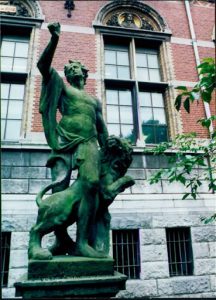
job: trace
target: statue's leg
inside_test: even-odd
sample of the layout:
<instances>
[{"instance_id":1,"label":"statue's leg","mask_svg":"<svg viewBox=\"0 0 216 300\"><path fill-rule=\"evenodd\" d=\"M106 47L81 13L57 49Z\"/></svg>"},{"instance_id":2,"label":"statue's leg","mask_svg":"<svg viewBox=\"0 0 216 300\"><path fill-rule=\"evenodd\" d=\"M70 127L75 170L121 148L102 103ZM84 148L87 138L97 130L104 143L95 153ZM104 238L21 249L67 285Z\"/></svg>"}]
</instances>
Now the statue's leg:
<instances>
[{"instance_id":1,"label":"statue's leg","mask_svg":"<svg viewBox=\"0 0 216 300\"><path fill-rule=\"evenodd\" d=\"M49 249L53 256L54 255L64 255L66 254L73 255L75 251L75 246L76 244L71 238L68 234L67 229L65 226L62 226L55 230L55 234L56 238L55 242Z\"/></svg>"},{"instance_id":2,"label":"statue's leg","mask_svg":"<svg viewBox=\"0 0 216 300\"><path fill-rule=\"evenodd\" d=\"M28 251L28 255L29 259L49 260L52 259L52 255L50 251L47 249L43 249L41 246L41 242L42 238L45 234L41 229L42 226L43 228L43 223L41 227L41 225L36 224L36 225L31 228L30 234L30 238Z\"/></svg>"},{"instance_id":3,"label":"statue's leg","mask_svg":"<svg viewBox=\"0 0 216 300\"><path fill-rule=\"evenodd\" d=\"M105 257L104 253L101 253L92 248L89 244L90 231L95 220L95 217L98 206L99 200L98 194L99 188L99 176L100 166L99 155L96 143L88 143L87 147L88 147L87 151L88 154L82 162L79 167L79 179L82 185L81 192L81 198L80 205L78 211L77 229L76 250L76 254L81 256L92 257Z\"/></svg>"},{"instance_id":4,"label":"statue's leg","mask_svg":"<svg viewBox=\"0 0 216 300\"><path fill-rule=\"evenodd\" d=\"M52 181L61 181L61 184L59 184L52 189L52 193L54 193L59 192L64 190L68 187L70 183L71 173L72 171L70 167L71 164L70 159L65 160L60 157L58 157L52 165L51 169L51 173ZM53 255L64 254L65 254L64 245L63 241L69 241L69 237L66 230L63 228L62 232L58 234L59 230L55 231L55 235L56 239L53 245L49 249Z\"/></svg>"}]
</instances>

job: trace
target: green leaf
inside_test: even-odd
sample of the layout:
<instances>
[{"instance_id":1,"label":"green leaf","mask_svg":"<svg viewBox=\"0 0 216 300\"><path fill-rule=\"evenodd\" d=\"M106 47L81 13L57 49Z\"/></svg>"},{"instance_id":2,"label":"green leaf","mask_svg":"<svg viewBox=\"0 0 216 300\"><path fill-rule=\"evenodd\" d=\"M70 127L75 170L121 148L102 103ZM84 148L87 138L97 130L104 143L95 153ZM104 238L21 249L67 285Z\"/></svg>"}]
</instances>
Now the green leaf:
<instances>
[{"instance_id":1,"label":"green leaf","mask_svg":"<svg viewBox=\"0 0 216 300\"><path fill-rule=\"evenodd\" d=\"M216 139L216 131L214 131L212 135L212 139Z\"/></svg>"},{"instance_id":2,"label":"green leaf","mask_svg":"<svg viewBox=\"0 0 216 300\"><path fill-rule=\"evenodd\" d=\"M201 96L204 102L210 103L211 99L211 93L209 91L205 90L201 92Z\"/></svg>"},{"instance_id":3,"label":"green leaf","mask_svg":"<svg viewBox=\"0 0 216 300\"><path fill-rule=\"evenodd\" d=\"M184 101L184 107L187 112L190 113L190 101L189 97L185 99L187 100Z\"/></svg>"},{"instance_id":4,"label":"green leaf","mask_svg":"<svg viewBox=\"0 0 216 300\"><path fill-rule=\"evenodd\" d=\"M179 111L181 106L182 96L183 95L178 95L176 98L175 103L176 104L174 104L176 109Z\"/></svg>"},{"instance_id":5,"label":"green leaf","mask_svg":"<svg viewBox=\"0 0 216 300\"><path fill-rule=\"evenodd\" d=\"M174 89L181 90L187 91L187 87L185 86L179 86Z\"/></svg>"},{"instance_id":6,"label":"green leaf","mask_svg":"<svg viewBox=\"0 0 216 300\"><path fill-rule=\"evenodd\" d=\"M182 183L184 186L186 183L186 178L180 174L181 175L178 175L176 179Z\"/></svg>"},{"instance_id":7,"label":"green leaf","mask_svg":"<svg viewBox=\"0 0 216 300\"><path fill-rule=\"evenodd\" d=\"M197 196L195 192L192 192L191 194L194 200L196 200L196 196Z\"/></svg>"},{"instance_id":8,"label":"green leaf","mask_svg":"<svg viewBox=\"0 0 216 300\"><path fill-rule=\"evenodd\" d=\"M184 195L182 199L183 200L185 200L190 194L191 193L188 193L184 194Z\"/></svg>"}]
</instances>

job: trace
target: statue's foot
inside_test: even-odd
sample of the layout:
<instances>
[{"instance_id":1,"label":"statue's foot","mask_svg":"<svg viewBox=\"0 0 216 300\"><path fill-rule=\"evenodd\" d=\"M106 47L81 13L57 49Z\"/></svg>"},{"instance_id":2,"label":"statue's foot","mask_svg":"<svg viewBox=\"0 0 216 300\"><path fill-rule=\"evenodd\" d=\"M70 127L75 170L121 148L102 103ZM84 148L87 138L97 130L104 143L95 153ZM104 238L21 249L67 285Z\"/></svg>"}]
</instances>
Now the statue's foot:
<instances>
[{"instance_id":1,"label":"statue's foot","mask_svg":"<svg viewBox=\"0 0 216 300\"><path fill-rule=\"evenodd\" d=\"M51 253L48 249L36 248L38 249L29 250L29 259L40 260L51 260L53 257Z\"/></svg>"},{"instance_id":2,"label":"statue's foot","mask_svg":"<svg viewBox=\"0 0 216 300\"><path fill-rule=\"evenodd\" d=\"M75 255L78 256L86 257L99 258L104 258L108 256L102 252L97 251L87 244L83 244L85 245L77 245Z\"/></svg>"}]
</instances>

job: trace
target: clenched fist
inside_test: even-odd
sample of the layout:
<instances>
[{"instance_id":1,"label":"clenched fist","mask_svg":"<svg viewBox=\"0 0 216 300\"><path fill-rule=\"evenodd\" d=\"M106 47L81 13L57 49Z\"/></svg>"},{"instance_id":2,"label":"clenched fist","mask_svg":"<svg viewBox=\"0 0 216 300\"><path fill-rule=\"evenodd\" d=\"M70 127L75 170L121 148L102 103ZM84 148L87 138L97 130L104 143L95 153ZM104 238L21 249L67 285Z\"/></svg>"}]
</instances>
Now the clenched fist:
<instances>
[{"instance_id":1,"label":"clenched fist","mask_svg":"<svg viewBox=\"0 0 216 300\"><path fill-rule=\"evenodd\" d=\"M52 36L54 36L59 37L60 33L60 23L56 22L58 23L51 23L47 26Z\"/></svg>"}]
</instances>

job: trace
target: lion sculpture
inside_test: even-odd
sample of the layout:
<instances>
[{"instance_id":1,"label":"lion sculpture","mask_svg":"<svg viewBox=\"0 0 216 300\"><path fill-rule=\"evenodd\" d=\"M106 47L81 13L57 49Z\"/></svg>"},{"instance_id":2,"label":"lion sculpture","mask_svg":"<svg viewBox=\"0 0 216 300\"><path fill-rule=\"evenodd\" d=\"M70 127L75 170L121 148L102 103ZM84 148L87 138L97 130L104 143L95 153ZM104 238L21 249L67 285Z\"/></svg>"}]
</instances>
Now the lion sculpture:
<instances>
[{"instance_id":1,"label":"lion sculpture","mask_svg":"<svg viewBox=\"0 0 216 300\"><path fill-rule=\"evenodd\" d=\"M71 186L64 190L53 194L44 199L42 199L46 192L58 184L58 182L52 183L39 192L36 198L36 202L39 208L36 224L31 228L29 246L28 251L29 259L35 259L44 260L51 259L55 255L78 255L76 252L76 244L67 233L67 228L77 221L78 209L80 204L82 191L79 179L78 177ZM109 252L109 243L110 215L107 207L112 203L116 196L135 183L133 179L125 174L132 161L132 145L125 139L119 138L115 136L111 136L107 139L105 147L100 150L101 160L100 189L99 187L99 204L96 215L94 224L90 230L89 239L89 244L96 250L101 252L103 257L107 257ZM54 245L48 249L41 247L42 237L54 231L56 238Z\"/></svg>"}]
</instances>

